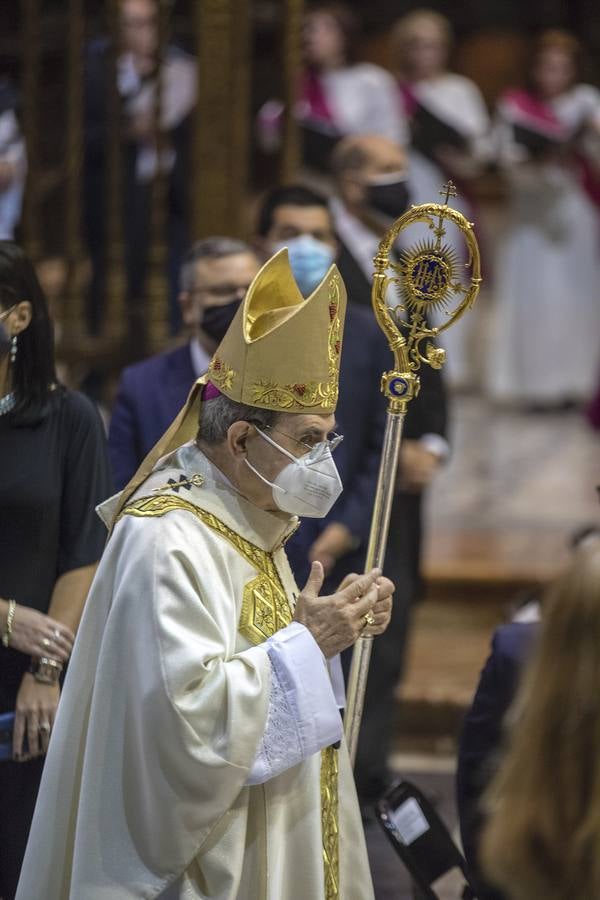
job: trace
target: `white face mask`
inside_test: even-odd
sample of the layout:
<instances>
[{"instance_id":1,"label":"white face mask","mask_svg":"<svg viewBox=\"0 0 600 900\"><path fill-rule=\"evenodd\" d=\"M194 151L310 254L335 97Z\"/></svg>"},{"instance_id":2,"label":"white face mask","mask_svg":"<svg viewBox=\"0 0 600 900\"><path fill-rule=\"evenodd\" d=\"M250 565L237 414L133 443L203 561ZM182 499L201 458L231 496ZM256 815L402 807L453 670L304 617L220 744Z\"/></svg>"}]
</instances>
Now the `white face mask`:
<instances>
[{"instance_id":1,"label":"white face mask","mask_svg":"<svg viewBox=\"0 0 600 900\"><path fill-rule=\"evenodd\" d=\"M293 461L283 469L272 483L267 479L246 459L247 465L261 480L272 488L273 498L279 509L293 515L318 518L326 516L343 490L343 486L329 447L325 442L321 442L300 458L296 458L267 435L257 428L258 433L269 443Z\"/></svg>"}]
</instances>

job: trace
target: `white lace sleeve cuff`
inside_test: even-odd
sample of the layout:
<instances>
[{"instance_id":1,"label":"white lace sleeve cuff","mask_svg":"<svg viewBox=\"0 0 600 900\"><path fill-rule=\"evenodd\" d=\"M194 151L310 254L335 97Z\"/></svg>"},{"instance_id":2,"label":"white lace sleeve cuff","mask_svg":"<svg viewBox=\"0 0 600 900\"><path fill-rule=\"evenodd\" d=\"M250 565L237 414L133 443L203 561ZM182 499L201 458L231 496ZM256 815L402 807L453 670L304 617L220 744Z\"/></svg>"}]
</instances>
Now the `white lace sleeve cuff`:
<instances>
[{"instance_id":1,"label":"white lace sleeve cuff","mask_svg":"<svg viewBox=\"0 0 600 900\"><path fill-rule=\"evenodd\" d=\"M306 628L298 623L292 623L261 645L267 651L271 665L271 689L267 725L247 782L249 786L264 783L326 747L340 740L342 735L342 721L332 687L326 662L318 646Z\"/></svg>"}]
</instances>

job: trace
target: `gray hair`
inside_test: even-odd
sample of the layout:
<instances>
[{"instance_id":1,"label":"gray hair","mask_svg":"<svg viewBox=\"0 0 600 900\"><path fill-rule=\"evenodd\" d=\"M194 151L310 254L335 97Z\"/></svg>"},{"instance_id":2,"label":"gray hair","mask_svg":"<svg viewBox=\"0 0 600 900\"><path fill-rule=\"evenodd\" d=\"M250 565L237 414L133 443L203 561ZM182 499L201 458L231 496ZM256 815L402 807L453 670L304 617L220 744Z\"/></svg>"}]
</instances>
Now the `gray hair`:
<instances>
[{"instance_id":1,"label":"gray hair","mask_svg":"<svg viewBox=\"0 0 600 900\"><path fill-rule=\"evenodd\" d=\"M219 444L225 440L229 427L237 421L250 421L262 428L272 426L276 420L278 415L275 411L254 407L234 401L223 394L202 404L200 426L198 434L198 439L210 445Z\"/></svg>"},{"instance_id":2,"label":"gray hair","mask_svg":"<svg viewBox=\"0 0 600 900\"><path fill-rule=\"evenodd\" d=\"M195 264L201 260L214 260L229 256L247 253L256 254L249 244L241 240L224 236L214 236L194 242L187 253L180 270L180 290L189 291L194 287Z\"/></svg>"},{"instance_id":3,"label":"gray hair","mask_svg":"<svg viewBox=\"0 0 600 900\"><path fill-rule=\"evenodd\" d=\"M360 139L353 136L339 141L333 151L330 161L331 170L335 177L339 177L351 171L361 171L368 163L370 158L369 154L360 141Z\"/></svg>"}]
</instances>

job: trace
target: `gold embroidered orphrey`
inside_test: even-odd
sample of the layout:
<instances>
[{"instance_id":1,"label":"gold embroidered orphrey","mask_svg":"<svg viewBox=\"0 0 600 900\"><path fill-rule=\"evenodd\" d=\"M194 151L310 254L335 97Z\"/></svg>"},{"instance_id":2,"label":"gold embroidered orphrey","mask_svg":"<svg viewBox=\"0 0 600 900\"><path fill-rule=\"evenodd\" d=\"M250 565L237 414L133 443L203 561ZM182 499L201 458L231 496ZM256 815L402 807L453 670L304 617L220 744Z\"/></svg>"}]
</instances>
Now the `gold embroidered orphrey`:
<instances>
[{"instance_id":1,"label":"gold embroidered orphrey","mask_svg":"<svg viewBox=\"0 0 600 900\"><path fill-rule=\"evenodd\" d=\"M226 540L258 571L258 575L245 586L239 627L240 633L255 645L260 643L280 629L291 623L292 613L279 575L271 555L232 530L213 514L180 497L169 495L140 498L127 505L118 516L131 515L135 517L162 516L175 509L182 509L189 512ZM328 747L321 753L321 766L320 783L325 896L326 900L339 900L338 762L336 748Z\"/></svg>"},{"instance_id":2,"label":"gold embroidered orphrey","mask_svg":"<svg viewBox=\"0 0 600 900\"><path fill-rule=\"evenodd\" d=\"M329 312L330 320L328 340L328 382L311 382L283 385L266 381L256 381L252 387L252 401L258 405L267 404L271 408L287 409L299 407L311 407L320 406L326 409L334 409L337 404L339 387L338 383L341 343L340 339L341 323L339 314L340 298L339 276L335 275L329 286Z\"/></svg>"}]
</instances>

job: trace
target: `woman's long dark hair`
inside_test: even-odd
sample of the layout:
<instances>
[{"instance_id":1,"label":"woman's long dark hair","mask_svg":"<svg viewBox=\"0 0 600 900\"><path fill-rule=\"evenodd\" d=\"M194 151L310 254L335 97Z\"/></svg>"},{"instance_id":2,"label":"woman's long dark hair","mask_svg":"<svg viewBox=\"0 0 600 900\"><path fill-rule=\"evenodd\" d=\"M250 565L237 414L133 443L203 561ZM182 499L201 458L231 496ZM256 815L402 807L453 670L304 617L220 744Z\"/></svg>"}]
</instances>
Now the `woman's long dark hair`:
<instances>
[{"instance_id":1,"label":"woman's long dark hair","mask_svg":"<svg viewBox=\"0 0 600 900\"><path fill-rule=\"evenodd\" d=\"M20 425L33 424L44 418L49 408L51 394L56 386L56 377L54 355L53 330L46 299L32 264L22 249L12 241L2 240L0 244L0 310L5 311L19 302L28 301L32 308L32 318L28 327L19 334L16 359L12 367L11 390L16 394L16 405L10 414L12 423Z\"/></svg>"}]
</instances>

